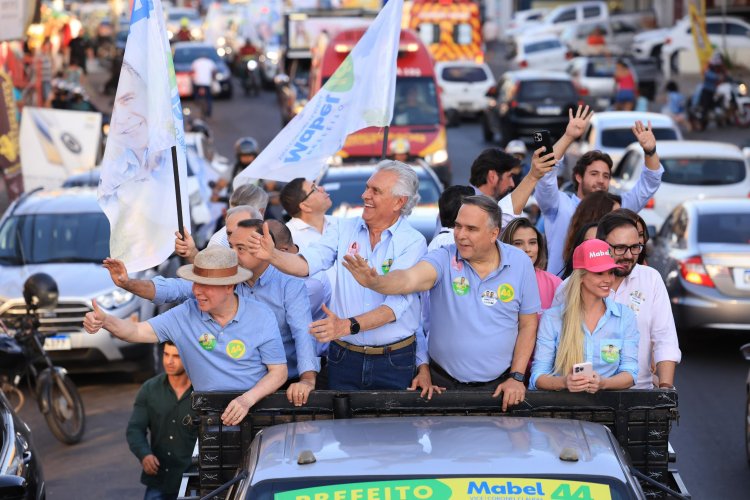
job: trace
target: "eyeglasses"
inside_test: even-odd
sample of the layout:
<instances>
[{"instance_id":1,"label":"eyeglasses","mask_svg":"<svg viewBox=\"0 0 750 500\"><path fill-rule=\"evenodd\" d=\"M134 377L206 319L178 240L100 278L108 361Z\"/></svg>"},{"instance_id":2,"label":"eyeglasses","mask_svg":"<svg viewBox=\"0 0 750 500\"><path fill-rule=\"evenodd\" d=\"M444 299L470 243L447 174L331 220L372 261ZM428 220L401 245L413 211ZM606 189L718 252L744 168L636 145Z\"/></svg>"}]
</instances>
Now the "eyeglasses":
<instances>
[{"instance_id":1,"label":"eyeglasses","mask_svg":"<svg viewBox=\"0 0 750 500\"><path fill-rule=\"evenodd\" d=\"M304 202L307 199L314 193L318 191L319 189L315 183L313 183L311 189L300 201L300 203Z\"/></svg>"},{"instance_id":2,"label":"eyeglasses","mask_svg":"<svg viewBox=\"0 0 750 500\"><path fill-rule=\"evenodd\" d=\"M629 245L614 245L610 244L611 249L612 248L614 255L618 256L622 256L629 250L632 255L637 255L641 253L646 245L640 244L636 244L628 246Z\"/></svg>"}]
</instances>

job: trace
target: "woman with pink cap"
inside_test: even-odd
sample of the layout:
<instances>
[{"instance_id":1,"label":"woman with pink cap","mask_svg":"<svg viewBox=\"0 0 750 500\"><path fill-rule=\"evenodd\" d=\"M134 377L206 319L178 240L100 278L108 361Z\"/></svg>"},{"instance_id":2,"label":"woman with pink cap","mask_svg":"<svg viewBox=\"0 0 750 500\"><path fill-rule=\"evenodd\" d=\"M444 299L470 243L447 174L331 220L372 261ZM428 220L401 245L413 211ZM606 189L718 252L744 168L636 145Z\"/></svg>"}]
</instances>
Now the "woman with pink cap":
<instances>
[{"instance_id":1,"label":"woman with pink cap","mask_svg":"<svg viewBox=\"0 0 750 500\"><path fill-rule=\"evenodd\" d=\"M572 392L629 389L637 378L638 365L637 360L639 335L635 315L628 307L617 303L609 297L614 275L613 270L618 267L611 255L608 243L597 239L584 241L573 253L573 272L565 289L563 303L544 312L539 327L529 388L546 390L567 390ZM573 366L585 362L591 362L593 370L587 374L573 374Z\"/></svg>"}]
</instances>

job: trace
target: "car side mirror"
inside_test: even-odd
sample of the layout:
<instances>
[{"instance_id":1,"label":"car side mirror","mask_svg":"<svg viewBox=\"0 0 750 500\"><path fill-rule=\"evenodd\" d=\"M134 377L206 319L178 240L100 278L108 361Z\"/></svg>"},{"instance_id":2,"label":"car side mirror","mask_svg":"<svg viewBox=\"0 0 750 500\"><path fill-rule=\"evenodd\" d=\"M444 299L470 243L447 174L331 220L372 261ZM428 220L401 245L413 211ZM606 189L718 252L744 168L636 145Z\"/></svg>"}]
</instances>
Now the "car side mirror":
<instances>
[{"instance_id":1,"label":"car side mirror","mask_svg":"<svg viewBox=\"0 0 750 500\"><path fill-rule=\"evenodd\" d=\"M650 240L654 240L658 238L658 234L657 229L655 225L647 225L647 229L649 236Z\"/></svg>"},{"instance_id":2,"label":"car side mirror","mask_svg":"<svg viewBox=\"0 0 750 500\"><path fill-rule=\"evenodd\" d=\"M494 85L488 89L485 95L487 97L493 98L497 98L498 96L498 89L496 85Z\"/></svg>"}]
</instances>

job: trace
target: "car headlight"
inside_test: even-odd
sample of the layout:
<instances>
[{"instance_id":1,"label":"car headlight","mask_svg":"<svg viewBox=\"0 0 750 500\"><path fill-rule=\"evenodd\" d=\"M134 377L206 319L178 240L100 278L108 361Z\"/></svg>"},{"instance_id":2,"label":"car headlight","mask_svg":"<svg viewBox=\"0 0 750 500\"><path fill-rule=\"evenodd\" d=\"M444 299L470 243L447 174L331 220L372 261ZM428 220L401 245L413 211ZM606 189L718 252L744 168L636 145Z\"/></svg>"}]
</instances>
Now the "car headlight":
<instances>
[{"instance_id":1,"label":"car headlight","mask_svg":"<svg viewBox=\"0 0 750 500\"><path fill-rule=\"evenodd\" d=\"M220 73L216 73L216 80L221 81L227 80L229 77L229 75L224 73L218 72Z\"/></svg>"},{"instance_id":2,"label":"car headlight","mask_svg":"<svg viewBox=\"0 0 750 500\"><path fill-rule=\"evenodd\" d=\"M740 83L738 87L738 91L739 95L743 96L747 96L748 92L748 88L746 84L744 83Z\"/></svg>"},{"instance_id":3,"label":"car headlight","mask_svg":"<svg viewBox=\"0 0 750 500\"><path fill-rule=\"evenodd\" d=\"M170 40L174 37L174 33L171 31L167 31L168 39Z\"/></svg>"},{"instance_id":4,"label":"car headlight","mask_svg":"<svg viewBox=\"0 0 750 500\"><path fill-rule=\"evenodd\" d=\"M257 69L258 65L257 61L253 59L252 59L247 62L247 68L249 71L253 71Z\"/></svg>"},{"instance_id":5,"label":"car headlight","mask_svg":"<svg viewBox=\"0 0 750 500\"><path fill-rule=\"evenodd\" d=\"M217 55L218 53L219 57L224 57L226 54L226 52L224 48L223 47L219 47L217 50Z\"/></svg>"},{"instance_id":6,"label":"car headlight","mask_svg":"<svg viewBox=\"0 0 750 500\"><path fill-rule=\"evenodd\" d=\"M104 124L102 127L102 132L104 136L108 136L110 128L110 124Z\"/></svg>"},{"instance_id":7,"label":"car headlight","mask_svg":"<svg viewBox=\"0 0 750 500\"><path fill-rule=\"evenodd\" d=\"M218 46L222 46L226 45L226 39L223 37L218 37L216 43Z\"/></svg>"},{"instance_id":8,"label":"car headlight","mask_svg":"<svg viewBox=\"0 0 750 500\"><path fill-rule=\"evenodd\" d=\"M447 150L441 149L432 154L433 155L428 155L425 159L429 164L434 166L442 164L448 162L448 154Z\"/></svg>"},{"instance_id":9,"label":"car headlight","mask_svg":"<svg viewBox=\"0 0 750 500\"><path fill-rule=\"evenodd\" d=\"M265 55L267 59L268 59L274 64L278 63L279 57L279 52L275 50L268 50L270 51L266 51Z\"/></svg>"},{"instance_id":10,"label":"car headlight","mask_svg":"<svg viewBox=\"0 0 750 500\"><path fill-rule=\"evenodd\" d=\"M199 28L192 28L190 31L191 37L195 38L196 39L202 38L203 34L202 35L202 30Z\"/></svg>"},{"instance_id":11,"label":"car headlight","mask_svg":"<svg viewBox=\"0 0 750 500\"><path fill-rule=\"evenodd\" d=\"M96 302L102 307L106 309L115 309L127 304L134 300L135 295L130 292L118 289L108 292L97 297L96 298Z\"/></svg>"}]
</instances>

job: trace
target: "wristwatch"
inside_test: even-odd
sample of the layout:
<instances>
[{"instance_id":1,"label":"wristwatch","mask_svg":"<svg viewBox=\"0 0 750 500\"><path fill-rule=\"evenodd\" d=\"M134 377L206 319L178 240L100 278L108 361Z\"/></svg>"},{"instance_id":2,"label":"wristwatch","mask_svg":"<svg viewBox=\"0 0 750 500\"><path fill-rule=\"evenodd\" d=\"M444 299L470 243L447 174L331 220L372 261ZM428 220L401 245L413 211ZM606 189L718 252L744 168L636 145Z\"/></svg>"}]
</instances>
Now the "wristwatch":
<instances>
[{"instance_id":1,"label":"wristwatch","mask_svg":"<svg viewBox=\"0 0 750 500\"><path fill-rule=\"evenodd\" d=\"M511 378L519 382L524 383L525 381L525 374L520 372L510 372L509 374L509 378Z\"/></svg>"},{"instance_id":2,"label":"wristwatch","mask_svg":"<svg viewBox=\"0 0 750 500\"><path fill-rule=\"evenodd\" d=\"M654 148L650 150L643 150L645 155L649 157L654 155L656 152L656 146L654 146Z\"/></svg>"},{"instance_id":3,"label":"wristwatch","mask_svg":"<svg viewBox=\"0 0 750 500\"><path fill-rule=\"evenodd\" d=\"M355 335L359 333L360 331L360 326L359 322L354 318L356 317L351 317L349 318L348 318L351 324L350 325L350 333L351 335Z\"/></svg>"}]
</instances>

